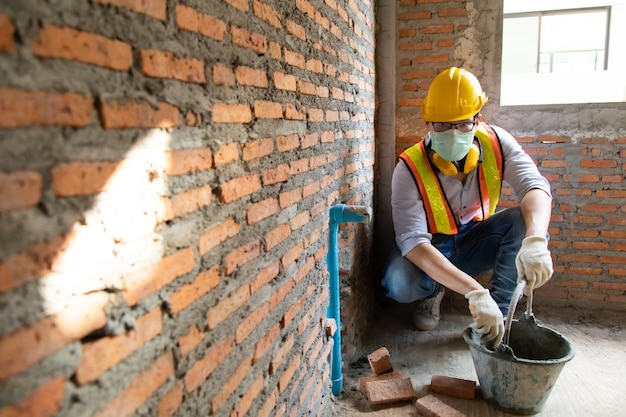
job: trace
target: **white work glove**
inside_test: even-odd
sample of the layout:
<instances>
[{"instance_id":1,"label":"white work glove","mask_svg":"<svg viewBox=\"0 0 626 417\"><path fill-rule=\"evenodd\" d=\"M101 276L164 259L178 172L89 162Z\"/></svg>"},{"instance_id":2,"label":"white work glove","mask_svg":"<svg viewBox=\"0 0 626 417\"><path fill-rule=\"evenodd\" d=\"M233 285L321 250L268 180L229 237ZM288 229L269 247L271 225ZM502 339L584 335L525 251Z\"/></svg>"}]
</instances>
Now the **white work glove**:
<instances>
[{"instance_id":1,"label":"white work glove","mask_svg":"<svg viewBox=\"0 0 626 417\"><path fill-rule=\"evenodd\" d=\"M520 249L516 258L516 265L518 273L518 283L525 279L528 283L524 289L524 293L528 296L534 289L542 286L549 280L553 273L553 265L550 252L547 247L548 243L546 237L536 236L532 236L524 239Z\"/></svg>"},{"instance_id":2,"label":"white work glove","mask_svg":"<svg viewBox=\"0 0 626 417\"><path fill-rule=\"evenodd\" d=\"M464 297L469 300L469 308L474 320L471 326L475 332L481 335L482 339L490 343L492 347L498 346L502 340L504 333L504 325L503 316L498 306L487 289L469 291Z\"/></svg>"}]
</instances>

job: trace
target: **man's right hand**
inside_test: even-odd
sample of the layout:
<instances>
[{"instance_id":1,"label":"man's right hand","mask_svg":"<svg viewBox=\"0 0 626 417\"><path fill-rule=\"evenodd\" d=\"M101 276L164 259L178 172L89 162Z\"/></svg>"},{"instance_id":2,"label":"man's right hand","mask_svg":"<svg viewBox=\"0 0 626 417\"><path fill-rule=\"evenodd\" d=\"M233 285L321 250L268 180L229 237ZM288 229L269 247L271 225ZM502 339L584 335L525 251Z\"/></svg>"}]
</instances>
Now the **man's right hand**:
<instances>
[{"instance_id":1,"label":"man's right hand","mask_svg":"<svg viewBox=\"0 0 626 417\"><path fill-rule=\"evenodd\" d=\"M491 344L494 348L500 344L504 335L504 325L503 316L496 303L490 295L487 289L469 291L464 297L469 300L469 308L475 322L470 326L485 340Z\"/></svg>"}]
</instances>

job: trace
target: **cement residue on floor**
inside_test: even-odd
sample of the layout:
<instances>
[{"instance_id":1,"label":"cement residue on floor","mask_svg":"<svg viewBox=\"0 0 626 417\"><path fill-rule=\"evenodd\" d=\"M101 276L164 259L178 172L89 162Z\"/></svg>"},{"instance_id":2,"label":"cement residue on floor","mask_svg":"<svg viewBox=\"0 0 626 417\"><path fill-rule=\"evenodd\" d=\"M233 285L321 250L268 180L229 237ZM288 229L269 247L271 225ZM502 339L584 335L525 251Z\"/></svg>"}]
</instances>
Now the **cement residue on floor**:
<instances>
[{"instance_id":1,"label":"cement residue on floor","mask_svg":"<svg viewBox=\"0 0 626 417\"><path fill-rule=\"evenodd\" d=\"M343 366L344 382L342 395L334 399L334 415L343 417L370 416L382 417L401 416L419 416L413 401L389 406L371 407L358 388L359 377L373 375L366 356L383 345L388 349L395 370L410 378L419 397L429 394L430 379L434 375L444 375L478 381L468 346L463 339L462 332L472 322L469 312L459 306L458 300L451 302L446 298L442 306L442 320L435 330L423 332L413 330L410 323L410 313L406 307L392 304L382 306L370 328L368 336L363 345L363 354L356 360ZM539 322L566 336L573 343L576 353L574 359L565 365L548 399L544 410L535 416L546 417L613 417L626 414L626 397L622 394L626 371L626 324L623 311L583 310L567 307L535 306L534 312ZM488 405L479 393L476 400L466 400L435 394L438 398L470 417L497 417L512 416Z\"/></svg>"}]
</instances>

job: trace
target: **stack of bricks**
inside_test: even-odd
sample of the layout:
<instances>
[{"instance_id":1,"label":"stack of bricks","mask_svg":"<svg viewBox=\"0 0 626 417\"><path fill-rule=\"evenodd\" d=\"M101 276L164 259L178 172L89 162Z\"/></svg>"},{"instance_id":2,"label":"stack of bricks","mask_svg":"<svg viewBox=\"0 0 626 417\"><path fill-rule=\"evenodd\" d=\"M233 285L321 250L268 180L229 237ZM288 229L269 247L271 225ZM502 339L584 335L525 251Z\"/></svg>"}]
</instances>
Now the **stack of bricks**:
<instances>
[{"instance_id":1,"label":"stack of bricks","mask_svg":"<svg viewBox=\"0 0 626 417\"><path fill-rule=\"evenodd\" d=\"M72 0L60 2L11 0L0 4L0 304L4 305L0 321L0 415L64 416L197 415L326 415L330 405L329 346L322 322L328 303L326 263L329 206L340 203L372 206L374 151L374 3L370 0L283 1L269 0ZM367 253L368 241L355 242L362 225L342 226L340 244L343 269L349 271L355 253Z\"/></svg>"}]
</instances>

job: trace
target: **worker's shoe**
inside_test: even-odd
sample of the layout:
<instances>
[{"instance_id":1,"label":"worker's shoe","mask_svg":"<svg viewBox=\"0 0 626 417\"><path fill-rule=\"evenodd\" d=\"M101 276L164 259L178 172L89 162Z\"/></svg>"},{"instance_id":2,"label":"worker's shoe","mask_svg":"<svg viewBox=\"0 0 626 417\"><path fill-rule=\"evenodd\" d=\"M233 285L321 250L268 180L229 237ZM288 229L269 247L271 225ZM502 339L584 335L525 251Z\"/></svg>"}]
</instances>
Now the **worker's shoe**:
<instances>
[{"instance_id":1,"label":"worker's shoe","mask_svg":"<svg viewBox=\"0 0 626 417\"><path fill-rule=\"evenodd\" d=\"M440 320L440 306L446 291L442 288L440 292L433 297L418 301L417 306L413 313L412 322L416 329L423 331L432 330L437 326Z\"/></svg>"}]
</instances>

